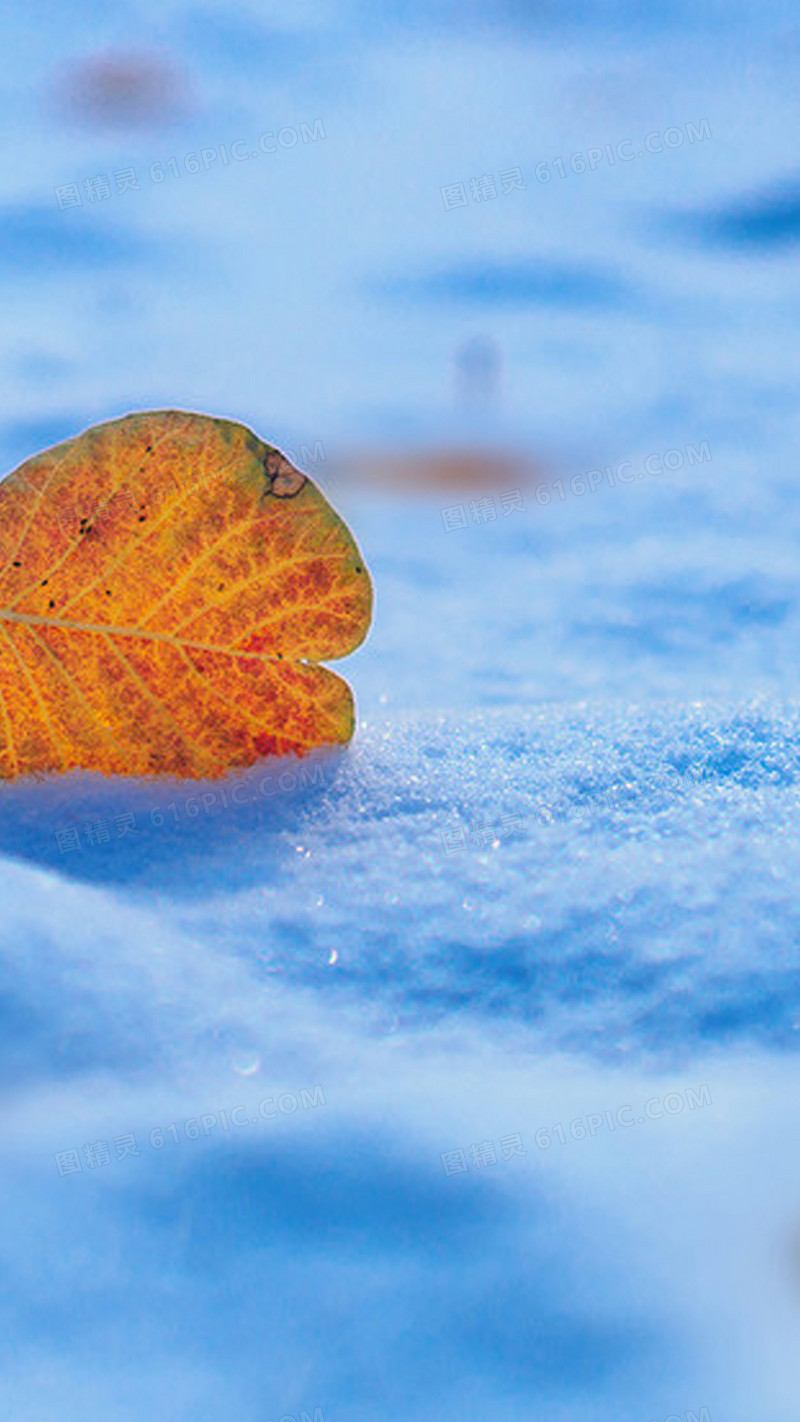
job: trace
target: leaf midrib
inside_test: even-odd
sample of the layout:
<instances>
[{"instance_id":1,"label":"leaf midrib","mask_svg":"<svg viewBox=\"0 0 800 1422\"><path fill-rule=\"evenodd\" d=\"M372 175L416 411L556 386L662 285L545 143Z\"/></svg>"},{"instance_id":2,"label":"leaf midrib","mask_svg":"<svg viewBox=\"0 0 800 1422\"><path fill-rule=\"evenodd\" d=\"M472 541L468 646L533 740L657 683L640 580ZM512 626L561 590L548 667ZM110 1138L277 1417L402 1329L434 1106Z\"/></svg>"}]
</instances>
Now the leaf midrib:
<instances>
[{"instance_id":1,"label":"leaf midrib","mask_svg":"<svg viewBox=\"0 0 800 1422\"><path fill-rule=\"evenodd\" d=\"M119 627L112 624L89 624L61 618L15 612L10 609L0 608L0 621L13 622L33 627L41 626L105 636L124 636L146 641L163 643L183 649L195 649L243 659L256 659L268 662L317 666L317 662L310 658L238 650L173 636L167 633L150 632L137 628Z\"/></svg>"}]
</instances>

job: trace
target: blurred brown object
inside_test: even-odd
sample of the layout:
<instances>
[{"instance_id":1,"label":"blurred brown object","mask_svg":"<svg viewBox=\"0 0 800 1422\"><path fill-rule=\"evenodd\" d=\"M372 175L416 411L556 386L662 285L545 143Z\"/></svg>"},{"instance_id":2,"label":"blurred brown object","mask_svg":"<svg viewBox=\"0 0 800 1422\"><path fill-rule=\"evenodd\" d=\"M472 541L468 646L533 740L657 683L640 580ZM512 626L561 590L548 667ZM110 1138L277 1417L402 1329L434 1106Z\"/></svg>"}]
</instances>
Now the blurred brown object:
<instances>
[{"instance_id":1,"label":"blurred brown object","mask_svg":"<svg viewBox=\"0 0 800 1422\"><path fill-rule=\"evenodd\" d=\"M501 489L529 487L541 481L545 470L527 454L518 450L487 447L445 447L395 450L382 449L364 450L334 457L331 461L334 478L377 489L439 492L443 489Z\"/></svg>"},{"instance_id":2,"label":"blurred brown object","mask_svg":"<svg viewBox=\"0 0 800 1422\"><path fill-rule=\"evenodd\" d=\"M182 77L168 58L156 53L119 50L94 55L73 64L57 86L60 103L71 117L96 126L117 127L163 124L183 115L188 107L188 98Z\"/></svg>"}]
</instances>

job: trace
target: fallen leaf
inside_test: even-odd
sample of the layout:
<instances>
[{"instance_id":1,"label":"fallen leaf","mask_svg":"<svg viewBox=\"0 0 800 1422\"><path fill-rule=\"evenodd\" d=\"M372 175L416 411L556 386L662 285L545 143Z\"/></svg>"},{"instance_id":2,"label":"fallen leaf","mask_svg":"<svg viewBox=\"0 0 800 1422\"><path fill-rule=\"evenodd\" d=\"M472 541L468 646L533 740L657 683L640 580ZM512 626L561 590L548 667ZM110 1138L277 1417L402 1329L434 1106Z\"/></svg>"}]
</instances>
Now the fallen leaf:
<instances>
[{"instance_id":1,"label":"fallen leaf","mask_svg":"<svg viewBox=\"0 0 800 1422\"><path fill-rule=\"evenodd\" d=\"M355 723L350 687L317 660L342 657L360 644L370 624L372 594L369 575L349 530L310 480L242 424L180 411L139 412L95 427L28 460L0 484L0 525L4 546L0 572L0 778L80 768L104 773L215 778L271 754L297 753L349 740Z\"/></svg>"}]
</instances>

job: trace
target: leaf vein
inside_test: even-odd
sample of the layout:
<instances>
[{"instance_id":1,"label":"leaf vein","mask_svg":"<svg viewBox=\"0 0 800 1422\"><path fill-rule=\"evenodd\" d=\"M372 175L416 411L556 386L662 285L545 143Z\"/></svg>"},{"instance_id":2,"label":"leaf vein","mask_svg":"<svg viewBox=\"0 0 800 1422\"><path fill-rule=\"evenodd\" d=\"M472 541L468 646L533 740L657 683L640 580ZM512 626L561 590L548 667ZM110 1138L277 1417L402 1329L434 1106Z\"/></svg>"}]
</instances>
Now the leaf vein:
<instances>
[{"instance_id":1,"label":"leaf vein","mask_svg":"<svg viewBox=\"0 0 800 1422\"><path fill-rule=\"evenodd\" d=\"M285 560L266 569L263 574L243 579L226 590L225 596L208 603L193 613L172 629L175 637L188 626L206 613L223 606L241 590L265 582L269 583L278 575L286 569L323 558L326 562L342 560L352 556L351 550L347 550L333 555L316 552L303 558L293 558ZM149 617L144 620L143 625L148 621Z\"/></svg>"},{"instance_id":2,"label":"leaf vein","mask_svg":"<svg viewBox=\"0 0 800 1422\"><path fill-rule=\"evenodd\" d=\"M66 769L67 761L63 747L56 733L35 680L22 655L5 627L2 627L2 631L32 690L40 711L43 723L54 745L62 763L62 769Z\"/></svg>"},{"instance_id":3,"label":"leaf vein","mask_svg":"<svg viewBox=\"0 0 800 1422\"><path fill-rule=\"evenodd\" d=\"M71 543L60 559L48 568L45 575L48 580L58 572L84 542L81 535ZM117 495L126 487L127 479L123 476L119 483L115 484L108 496L94 507L92 517L98 519ZM42 580L37 578L15 597L9 607L14 608L39 586ZM159 438L154 436L154 449L176 432L171 430Z\"/></svg>"},{"instance_id":4,"label":"leaf vein","mask_svg":"<svg viewBox=\"0 0 800 1422\"><path fill-rule=\"evenodd\" d=\"M77 682L57 655L37 633L33 627L29 627L28 630L38 643L55 663L58 669L104 733L112 742L116 750L120 750L117 739L85 696Z\"/></svg>"},{"instance_id":5,"label":"leaf vein","mask_svg":"<svg viewBox=\"0 0 800 1422\"><path fill-rule=\"evenodd\" d=\"M152 702L163 718L169 721L189 751L191 760L195 762L195 748L194 744L164 705L148 686L144 679L131 664L123 652L116 647L110 635L103 633L104 637L123 666L132 681L148 699Z\"/></svg>"}]
</instances>

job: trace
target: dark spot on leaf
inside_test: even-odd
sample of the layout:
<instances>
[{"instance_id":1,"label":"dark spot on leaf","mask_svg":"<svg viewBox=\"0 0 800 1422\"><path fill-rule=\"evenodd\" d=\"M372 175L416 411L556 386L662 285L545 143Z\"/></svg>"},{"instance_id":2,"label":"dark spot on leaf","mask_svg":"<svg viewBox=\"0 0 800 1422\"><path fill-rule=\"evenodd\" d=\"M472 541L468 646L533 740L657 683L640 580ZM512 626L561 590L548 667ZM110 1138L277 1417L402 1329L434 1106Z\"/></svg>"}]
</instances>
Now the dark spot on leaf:
<instances>
[{"instance_id":1,"label":"dark spot on leaf","mask_svg":"<svg viewBox=\"0 0 800 1422\"><path fill-rule=\"evenodd\" d=\"M13 563L14 568L15 567L19 567L21 566L21 562L19 560L15 560Z\"/></svg>"},{"instance_id":2,"label":"dark spot on leaf","mask_svg":"<svg viewBox=\"0 0 800 1422\"><path fill-rule=\"evenodd\" d=\"M48 605L51 610L55 607L55 602L52 600L50 600Z\"/></svg>"},{"instance_id":3,"label":"dark spot on leaf","mask_svg":"<svg viewBox=\"0 0 800 1422\"><path fill-rule=\"evenodd\" d=\"M264 467L268 483L268 488L266 492L280 498L290 498L296 496L302 489L307 481L306 476L298 470L277 451L271 450L264 459Z\"/></svg>"}]
</instances>

